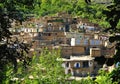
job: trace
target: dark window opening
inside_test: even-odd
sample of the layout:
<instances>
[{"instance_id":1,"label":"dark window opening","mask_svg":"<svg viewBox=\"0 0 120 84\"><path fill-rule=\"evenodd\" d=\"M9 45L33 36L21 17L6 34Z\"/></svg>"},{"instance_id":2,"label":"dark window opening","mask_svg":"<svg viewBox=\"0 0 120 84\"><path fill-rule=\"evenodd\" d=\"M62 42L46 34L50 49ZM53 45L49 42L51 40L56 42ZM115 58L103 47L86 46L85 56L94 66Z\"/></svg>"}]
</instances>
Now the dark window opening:
<instances>
[{"instance_id":1,"label":"dark window opening","mask_svg":"<svg viewBox=\"0 0 120 84\"><path fill-rule=\"evenodd\" d=\"M66 24L65 27L65 32L69 32L69 24Z\"/></svg>"},{"instance_id":2,"label":"dark window opening","mask_svg":"<svg viewBox=\"0 0 120 84\"><path fill-rule=\"evenodd\" d=\"M68 74L72 73L71 72L70 68L68 71Z\"/></svg>"},{"instance_id":3,"label":"dark window opening","mask_svg":"<svg viewBox=\"0 0 120 84\"><path fill-rule=\"evenodd\" d=\"M89 66L89 65L88 61L84 61L83 63L83 67L86 68L90 67Z\"/></svg>"},{"instance_id":4,"label":"dark window opening","mask_svg":"<svg viewBox=\"0 0 120 84\"><path fill-rule=\"evenodd\" d=\"M69 62L67 62L66 65L66 67L69 67Z\"/></svg>"},{"instance_id":5,"label":"dark window opening","mask_svg":"<svg viewBox=\"0 0 120 84\"><path fill-rule=\"evenodd\" d=\"M50 32L48 35L49 36L51 36Z\"/></svg>"}]
</instances>

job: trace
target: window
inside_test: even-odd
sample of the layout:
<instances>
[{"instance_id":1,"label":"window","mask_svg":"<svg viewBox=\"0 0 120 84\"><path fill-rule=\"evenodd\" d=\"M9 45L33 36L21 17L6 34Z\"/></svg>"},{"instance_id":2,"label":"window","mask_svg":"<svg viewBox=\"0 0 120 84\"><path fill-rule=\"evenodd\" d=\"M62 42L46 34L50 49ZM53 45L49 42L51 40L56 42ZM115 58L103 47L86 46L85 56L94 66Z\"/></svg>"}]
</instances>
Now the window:
<instances>
[{"instance_id":1,"label":"window","mask_svg":"<svg viewBox=\"0 0 120 84\"><path fill-rule=\"evenodd\" d=\"M71 74L71 69L68 69L68 74Z\"/></svg>"},{"instance_id":2,"label":"window","mask_svg":"<svg viewBox=\"0 0 120 84\"><path fill-rule=\"evenodd\" d=\"M89 61L89 65L90 67L93 66L93 62L91 61Z\"/></svg>"},{"instance_id":3,"label":"window","mask_svg":"<svg viewBox=\"0 0 120 84\"><path fill-rule=\"evenodd\" d=\"M78 62L74 64L75 69L76 68L80 68L80 63Z\"/></svg>"},{"instance_id":4,"label":"window","mask_svg":"<svg viewBox=\"0 0 120 84\"><path fill-rule=\"evenodd\" d=\"M51 33L48 33L48 36L51 36Z\"/></svg>"},{"instance_id":5,"label":"window","mask_svg":"<svg viewBox=\"0 0 120 84\"><path fill-rule=\"evenodd\" d=\"M48 23L49 28L51 25L52 27L52 23Z\"/></svg>"},{"instance_id":6,"label":"window","mask_svg":"<svg viewBox=\"0 0 120 84\"><path fill-rule=\"evenodd\" d=\"M88 61L84 61L83 63L83 67L86 68L90 67L89 66L89 65Z\"/></svg>"},{"instance_id":7,"label":"window","mask_svg":"<svg viewBox=\"0 0 120 84\"><path fill-rule=\"evenodd\" d=\"M66 67L69 67L70 66L69 62L66 62Z\"/></svg>"}]
</instances>

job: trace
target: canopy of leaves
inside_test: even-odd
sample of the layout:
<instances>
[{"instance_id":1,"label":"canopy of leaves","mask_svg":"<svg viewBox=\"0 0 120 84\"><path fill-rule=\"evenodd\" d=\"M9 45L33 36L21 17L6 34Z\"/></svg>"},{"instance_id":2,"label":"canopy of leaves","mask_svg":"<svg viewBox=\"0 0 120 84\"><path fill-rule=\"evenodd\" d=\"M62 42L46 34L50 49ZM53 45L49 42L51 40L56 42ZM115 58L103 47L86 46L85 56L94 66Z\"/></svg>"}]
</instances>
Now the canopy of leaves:
<instances>
[{"instance_id":1,"label":"canopy of leaves","mask_svg":"<svg viewBox=\"0 0 120 84\"><path fill-rule=\"evenodd\" d=\"M28 57L24 57L25 53L28 53L29 48L27 47L30 46L22 42L19 42L17 38L13 41L12 39L11 41L11 37L12 33L9 30L10 27L11 29L11 23L16 20L17 21L21 22L20 23L25 20L24 14L29 13L27 12L31 13L28 11L34 8L34 2L36 1L32 0L0 0L0 84L3 81L6 75L6 65L10 63L12 63L14 70L17 71L17 59L21 59L19 60L23 62L23 65L26 65L27 63L27 61Z\"/></svg>"},{"instance_id":2,"label":"canopy of leaves","mask_svg":"<svg viewBox=\"0 0 120 84\"><path fill-rule=\"evenodd\" d=\"M120 62L120 27L117 25L119 25L120 15L119 17L120 11L120 1L118 0L113 0L113 4L107 6L107 10L105 10L104 9L103 14L105 14L107 18L106 17L106 21L108 21L110 25L111 26L104 31L107 32L111 32L109 33L113 36L110 36L109 40L111 43L115 42L116 43L115 48L116 48L116 52L114 56L114 58L115 64L119 62ZM113 70L111 74L110 73L110 77L114 80L112 81L118 81L116 82L120 83L119 76L120 78L120 72L119 74L120 70L120 67L116 68L118 69Z\"/></svg>"},{"instance_id":3,"label":"canopy of leaves","mask_svg":"<svg viewBox=\"0 0 120 84\"><path fill-rule=\"evenodd\" d=\"M11 71L11 67L9 65L9 70L7 72L7 76L8 76L6 81L3 82L3 84L10 84L10 83L14 84L18 83L17 84L21 83L19 84L29 84L27 83L32 84L30 83L35 84L57 84L64 83L62 84L67 84L69 83L65 82L65 78L66 80L69 76L64 74L64 70L62 66L60 65L62 65L62 61L58 61L57 59L59 58L60 60L60 50L56 50L50 51L47 49L46 49L42 51L40 55L41 56L36 56L35 52L34 55L30 65L28 69L24 70L19 67L18 71L15 75L13 72L9 72ZM19 62L18 65L19 66L21 65L22 66L21 62ZM16 78L19 80L14 80L12 79Z\"/></svg>"},{"instance_id":4,"label":"canopy of leaves","mask_svg":"<svg viewBox=\"0 0 120 84\"><path fill-rule=\"evenodd\" d=\"M111 26L104 31L109 32L110 32L111 36L112 35L109 39L110 42L113 43L111 42L116 42L116 52L115 57L114 55L115 61L116 63L120 61L119 57L120 59L119 54L120 56L120 38L119 40L120 36L119 34L120 32L120 27L118 27L119 22L120 18L119 13L120 15L120 2L117 1L119 0L114 0L113 4L112 4L108 6L107 5L107 10L105 10L104 9L103 14L105 14L107 18L106 17L106 21L108 21L110 25Z\"/></svg>"},{"instance_id":5,"label":"canopy of leaves","mask_svg":"<svg viewBox=\"0 0 120 84\"><path fill-rule=\"evenodd\" d=\"M72 14L74 16L80 16L81 18L85 18L90 19L88 20L94 23L96 23L105 28L110 27L109 23L105 20L106 18L104 14L102 12L105 8L106 10L106 5L104 4L93 4L91 5L84 2L86 1L82 0L40 0L40 3L37 5L36 5L34 10L33 10L37 15L38 16L53 15L58 12L64 12L62 11Z\"/></svg>"}]
</instances>

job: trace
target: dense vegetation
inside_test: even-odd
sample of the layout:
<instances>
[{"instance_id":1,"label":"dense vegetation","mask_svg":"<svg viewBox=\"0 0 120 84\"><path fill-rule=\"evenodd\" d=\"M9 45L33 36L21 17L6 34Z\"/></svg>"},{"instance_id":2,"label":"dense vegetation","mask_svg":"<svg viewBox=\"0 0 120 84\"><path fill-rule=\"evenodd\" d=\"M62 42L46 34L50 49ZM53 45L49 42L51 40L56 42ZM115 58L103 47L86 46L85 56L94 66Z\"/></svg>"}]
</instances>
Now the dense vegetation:
<instances>
[{"instance_id":1,"label":"dense vegetation","mask_svg":"<svg viewBox=\"0 0 120 84\"><path fill-rule=\"evenodd\" d=\"M36 56L34 52L34 55L30 64L27 69L23 69L22 66L22 62L19 61L18 63L18 67L19 67L17 72L16 73L12 72L12 65L7 66L7 75L6 80L1 83L6 84L53 84L51 83L57 84L61 82L65 82L65 78L69 77L63 74L64 70L61 66L62 61L61 63L61 61L58 61L55 59L60 58L60 54L58 49L58 51L52 50L54 51L50 52L46 49L39 55L41 56Z\"/></svg>"},{"instance_id":2,"label":"dense vegetation","mask_svg":"<svg viewBox=\"0 0 120 84\"><path fill-rule=\"evenodd\" d=\"M101 26L105 28L109 27L110 26L107 21L104 20L106 19L105 15L102 14L102 11L105 10L107 5L105 4L88 4L84 2L86 1L82 0L38 0L40 1L38 5L35 6L35 10L34 11L37 15L38 16L53 15L58 12L63 12L63 11L73 15L74 16L80 16L81 18L85 18L89 19L90 22L97 23Z\"/></svg>"},{"instance_id":3,"label":"dense vegetation","mask_svg":"<svg viewBox=\"0 0 120 84\"><path fill-rule=\"evenodd\" d=\"M118 25L120 24L118 24L120 21L120 15L119 17L120 11L120 1L118 0L113 0L113 4L112 4L108 6L107 7L108 10L104 10L103 13L104 14L105 14L107 18L106 17L106 21L108 21L110 25L111 26L104 31L111 33L109 34L111 35L109 39L109 40L111 43L115 42L116 43L114 47L116 48L116 51L114 56L114 60L115 64L120 62L120 33L119 35L120 31L120 27ZM110 76L113 80L114 81L118 81L116 82L120 83L120 78L119 80L120 74L120 64L119 67L112 71L112 74L111 72Z\"/></svg>"},{"instance_id":4,"label":"dense vegetation","mask_svg":"<svg viewBox=\"0 0 120 84\"><path fill-rule=\"evenodd\" d=\"M19 42L17 38L11 39L11 37L12 33L9 30L10 27L11 29L11 23L14 21L19 21L21 23L24 19L25 21L24 15L28 10L33 8L33 0L25 0L27 1L23 0L0 0L0 83L2 83L2 81L6 80L7 74L8 73L6 73L8 69L7 69L9 65L13 65L10 67L12 67L14 72L18 72L17 71L18 66L17 63L18 58L22 63L24 68L25 68L28 62L27 59L28 61L28 56L25 54L28 53L29 47L29 45L24 43L25 42L20 41Z\"/></svg>"}]
</instances>

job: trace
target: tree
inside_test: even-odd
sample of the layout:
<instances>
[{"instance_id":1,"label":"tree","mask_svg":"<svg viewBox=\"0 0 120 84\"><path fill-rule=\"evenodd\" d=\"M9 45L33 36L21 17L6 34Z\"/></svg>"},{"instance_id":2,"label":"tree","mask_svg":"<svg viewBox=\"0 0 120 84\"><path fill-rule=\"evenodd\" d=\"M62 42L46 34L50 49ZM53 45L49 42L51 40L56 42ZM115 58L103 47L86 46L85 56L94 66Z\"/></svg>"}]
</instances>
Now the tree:
<instances>
[{"instance_id":1,"label":"tree","mask_svg":"<svg viewBox=\"0 0 120 84\"><path fill-rule=\"evenodd\" d=\"M120 36L118 33L120 33L120 28L118 27L117 26L119 22L120 18L119 13L120 15L120 8L119 10L120 4L120 2L118 0L114 0L113 4L106 7L109 9L102 12L106 15L107 18L105 19L109 22L110 26L110 27L105 30L106 32L110 32L111 36L112 35L109 39L109 40L111 43L116 42L116 46L115 46L117 51L115 55L114 54L115 63L120 62L120 55L119 57L120 53L120 38L119 40Z\"/></svg>"},{"instance_id":2,"label":"tree","mask_svg":"<svg viewBox=\"0 0 120 84\"><path fill-rule=\"evenodd\" d=\"M14 75L8 71L9 75L8 80L3 83L6 84L6 83L8 84L10 83L15 84L17 83L20 84L18 83L23 84L61 84L59 83L68 84L64 81L70 76L66 75L65 75L63 67L60 65L62 65L62 61L59 60L59 61L56 59L60 59L60 50L54 50L50 51L47 49L46 49L42 51L41 52L40 56L36 56L35 52L34 55L32 59L31 64L29 65L27 70L24 70L19 68L19 71L15 74ZM19 64L21 64L20 61ZM15 79L17 80L14 80Z\"/></svg>"},{"instance_id":3,"label":"tree","mask_svg":"<svg viewBox=\"0 0 120 84\"><path fill-rule=\"evenodd\" d=\"M115 43L116 52L114 56L115 65L117 62L120 62L120 37L119 32L120 34L120 28L117 26L119 22L120 18L119 13L120 15L120 1L118 0L113 0L113 4L112 4L108 6L107 5L107 10L103 11L103 12L106 16L107 18L105 19L109 22L110 26L110 27L104 30L107 32L108 32L113 36L109 37L109 41L112 43L115 42L116 44ZM120 83L119 76L120 78L120 72L119 74L120 70L120 65L119 67L111 72L110 77L113 78L113 81L118 81L116 82Z\"/></svg>"},{"instance_id":4,"label":"tree","mask_svg":"<svg viewBox=\"0 0 120 84\"><path fill-rule=\"evenodd\" d=\"M116 52L114 56L114 60L115 64L119 62L120 62L120 36L119 32L120 34L120 29L118 25L119 25L120 21L120 15L119 17L120 11L120 1L118 0L113 0L112 4L108 5L106 10L102 10L104 11L102 12L105 16L106 14L106 20L109 24L110 26L103 31L106 32L110 34L111 36L110 35L109 40L111 43L115 42L115 46L114 47L116 48ZM113 70L109 75L110 79L111 77L113 82L116 81L119 83L120 83L119 76L120 78L120 65L119 67Z\"/></svg>"},{"instance_id":5,"label":"tree","mask_svg":"<svg viewBox=\"0 0 120 84\"><path fill-rule=\"evenodd\" d=\"M19 42L17 38L15 39L17 40L11 40L11 36L12 34L9 30L10 27L11 29L11 23L15 20L20 22L21 24L25 19L24 14L29 12L29 9L33 9L34 8L34 4L35 0L0 0L0 13L1 11L0 16L0 82L1 84L4 79L5 81L6 75L6 71L7 67L6 66L10 64L13 65L14 70L16 73L17 69L17 62L18 58L21 62L22 60L23 65L26 67L27 62L28 64L28 59L27 55L25 58L24 54L27 53L28 53L29 47L29 45L22 42Z\"/></svg>"},{"instance_id":6,"label":"tree","mask_svg":"<svg viewBox=\"0 0 120 84\"><path fill-rule=\"evenodd\" d=\"M64 82L65 80L65 78L67 78L64 72L64 70L62 66L60 65L62 65L62 61L60 61L56 60L60 58L60 50L55 50L49 51L48 49L44 49L46 50L43 50L39 57L34 56L34 58L32 62L33 63L32 66L32 70L30 74L32 75L36 75L33 77L37 76L39 80L40 83L43 84L40 82L43 82L51 84L59 84L60 82ZM36 67L38 68L35 68ZM33 69L34 68L36 69Z\"/></svg>"}]
</instances>

